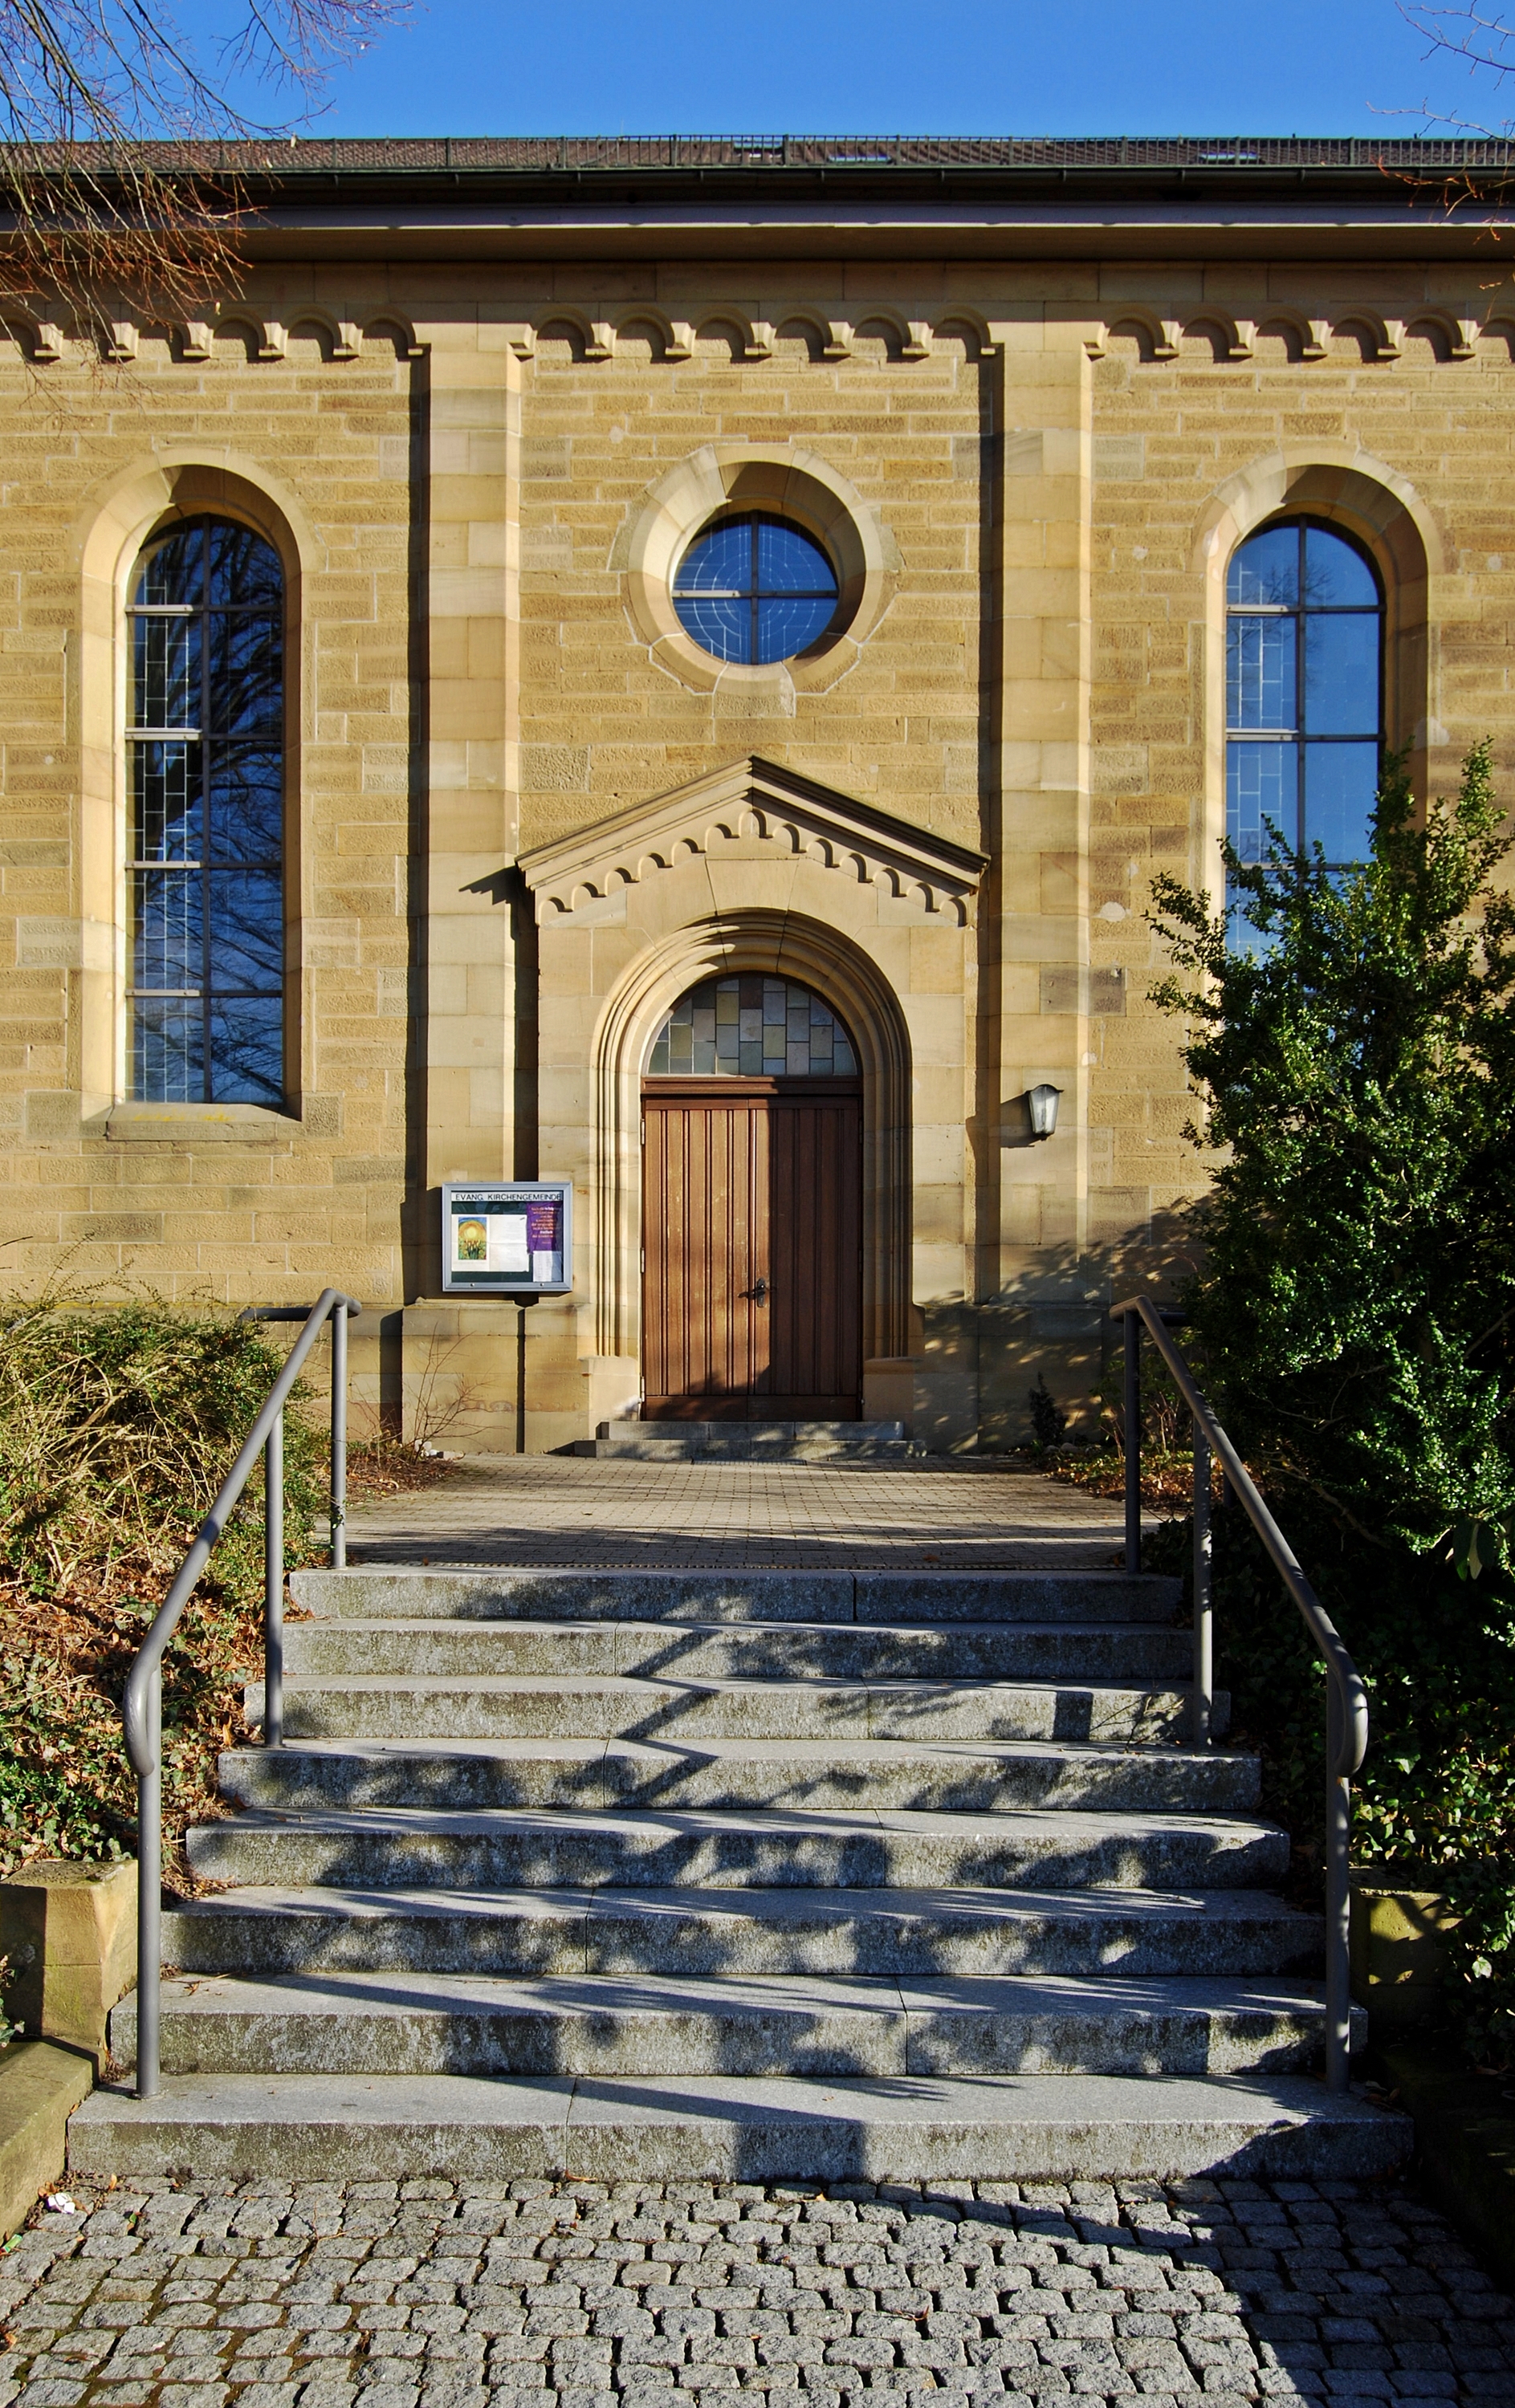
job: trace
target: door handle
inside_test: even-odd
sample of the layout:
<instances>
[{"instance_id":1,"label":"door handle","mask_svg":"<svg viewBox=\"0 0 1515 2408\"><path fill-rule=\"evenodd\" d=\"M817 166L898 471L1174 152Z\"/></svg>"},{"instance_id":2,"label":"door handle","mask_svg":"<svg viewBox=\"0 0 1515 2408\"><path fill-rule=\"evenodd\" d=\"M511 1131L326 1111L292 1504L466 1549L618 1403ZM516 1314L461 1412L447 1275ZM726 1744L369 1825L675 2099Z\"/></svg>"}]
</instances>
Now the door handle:
<instances>
[{"instance_id":1,"label":"door handle","mask_svg":"<svg viewBox=\"0 0 1515 2408\"><path fill-rule=\"evenodd\" d=\"M749 1293L754 1301L760 1304L764 1302L770 1291L770 1284L766 1278L759 1276Z\"/></svg>"}]
</instances>

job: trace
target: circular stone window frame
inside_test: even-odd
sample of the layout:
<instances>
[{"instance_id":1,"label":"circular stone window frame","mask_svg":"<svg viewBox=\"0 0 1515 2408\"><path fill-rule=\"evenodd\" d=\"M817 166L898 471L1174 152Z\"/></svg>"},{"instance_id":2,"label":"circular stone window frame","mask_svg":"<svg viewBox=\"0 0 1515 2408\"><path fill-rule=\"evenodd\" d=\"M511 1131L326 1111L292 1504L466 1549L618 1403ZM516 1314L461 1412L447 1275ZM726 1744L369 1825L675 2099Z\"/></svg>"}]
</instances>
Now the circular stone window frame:
<instances>
[{"instance_id":1,"label":"circular stone window frame","mask_svg":"<svg viewBox=\"0 0 1515 2408\"><path fill-rule=\"evenodd\" d=\"M655 662L694 691L745 690L755 701L776 691L825 692L853 667L897 592L901 564L897 545L876 509L820 455L800 447L733 442L703 446L656 482L616 542L610 566L621 573L628 615ZM768 664L723 662L701 646L684 626L673 601L673 578L695 538L723 519L759 510L788 520L822 545L837 575L840 598L829 631L800 653Z\"/></svg>"}]
</instances>

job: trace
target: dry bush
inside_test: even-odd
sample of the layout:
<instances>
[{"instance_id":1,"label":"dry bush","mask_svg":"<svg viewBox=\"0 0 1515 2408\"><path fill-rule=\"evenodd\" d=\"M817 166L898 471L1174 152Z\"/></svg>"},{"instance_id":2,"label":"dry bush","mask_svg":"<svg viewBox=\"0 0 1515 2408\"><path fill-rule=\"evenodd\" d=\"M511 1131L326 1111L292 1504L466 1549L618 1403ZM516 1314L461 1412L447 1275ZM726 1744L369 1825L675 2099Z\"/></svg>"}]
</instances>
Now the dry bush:
<instances>
[{"instance_id":1,"label":"dry bush","mask_svg":"<svg viewBox=\"0 0 1515 2408\"><path fill-rule=\"evenodd\" d=\"M102 1306L86 1297L53 1296L0 1310L0 1604L6 1634L0 1666L0 1869L42 1854L106 1858L135 1847L135 1784L122 1744L119 1699L130 1661L284 1359L262 1330L222 1311L179 1312L152 1301ZM172 1880L186 1880L177 1845L185 1822L214 1809L215 1753L242 1734L240 1684L261 1662L263 1483L254 1475L164 1657L164 1817ZM299 1410L286 1412L286 1564L309 1560L321 1500L324 1441Z\"/></svg>"}]
</instances>

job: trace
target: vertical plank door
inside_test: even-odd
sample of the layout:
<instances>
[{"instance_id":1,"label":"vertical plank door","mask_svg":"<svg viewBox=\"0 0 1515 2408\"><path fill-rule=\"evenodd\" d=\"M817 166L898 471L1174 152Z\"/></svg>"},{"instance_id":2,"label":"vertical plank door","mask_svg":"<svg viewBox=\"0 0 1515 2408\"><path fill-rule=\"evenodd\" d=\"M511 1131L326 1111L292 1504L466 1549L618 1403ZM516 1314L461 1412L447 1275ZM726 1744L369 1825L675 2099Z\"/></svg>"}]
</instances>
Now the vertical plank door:
<instances>
[{"instance_id":1,"label":"vertical plank door","mask_svg":"<svg viewBox=\"0 0 1515 2408\"><path fill-rule=\"evenodd\" d=\"M765 1096L732 1093L734 1082L658 1081L643 1098L643 1413L646 1418L744 1418L755 1384L766 1376L768 1320L757 1283L766 1273L768 1146Z\"/></svg>"},{"instance_id":2,"label":"vertical plank door","mask_svg":"<svg viewBox=\"0 0 1515 2408\"><path fill-rule=\"evenodd\" d=\"M650 1079L643 1089L643 1417L647 1418L851 1418L860 1412L860 1096L854 1082L714 1079Z\"/></svg>"},{"instance_id":3,"label":"vertical plank door","mask_svg":"<svg viewBox=\"0 0 1515 2408\"><path fill-rule=\"evenodd\" d=\"M770 1353L762 1410L782 1419L847 1419L861 1416L861 1098L858 1093L824 1092L819 1082L797 1082L779 1084L769 1107Z\"/></svg>"}]
</instances>

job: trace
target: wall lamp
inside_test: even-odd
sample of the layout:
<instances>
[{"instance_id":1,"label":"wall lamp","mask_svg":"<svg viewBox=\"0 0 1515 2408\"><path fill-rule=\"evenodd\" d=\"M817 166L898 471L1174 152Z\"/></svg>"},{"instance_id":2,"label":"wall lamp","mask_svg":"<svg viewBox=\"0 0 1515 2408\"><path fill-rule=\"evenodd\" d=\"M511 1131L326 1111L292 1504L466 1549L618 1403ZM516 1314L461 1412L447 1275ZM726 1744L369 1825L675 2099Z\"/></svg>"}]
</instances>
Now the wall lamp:
<instances>
[{"instance_id":1,"label":"wall lamp","mask_svg":"<svg viewBox=\"0 0 1515 2408\"><path fill-rule=\"evenodd\" d=\"M1061 1090L1051 1084L1043 1082L1027 1091L1025 1098L1029 1113L1032 1140L1047 1140L1055 1134Z\"/></svg>"}]
</instances>

